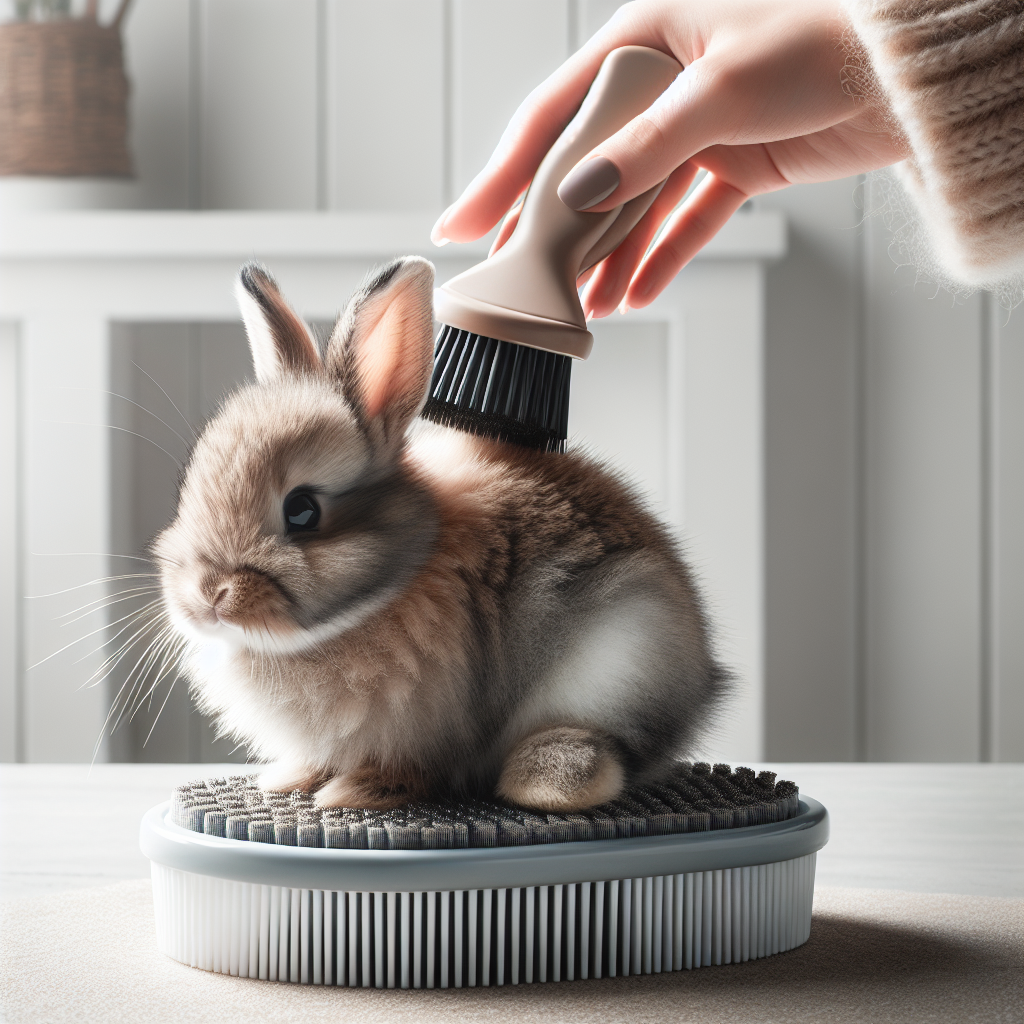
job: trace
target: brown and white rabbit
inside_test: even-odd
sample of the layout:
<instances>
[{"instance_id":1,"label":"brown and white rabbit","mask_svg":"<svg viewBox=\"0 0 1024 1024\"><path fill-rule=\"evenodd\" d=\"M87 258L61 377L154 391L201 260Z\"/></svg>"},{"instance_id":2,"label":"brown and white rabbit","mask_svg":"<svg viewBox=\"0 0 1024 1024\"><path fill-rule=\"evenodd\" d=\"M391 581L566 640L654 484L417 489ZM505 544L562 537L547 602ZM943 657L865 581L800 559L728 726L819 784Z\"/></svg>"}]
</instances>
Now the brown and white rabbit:
<instances>
[{"instance_id":1,"label":"brown and white rabbit","mask_svg":"<svg viewBox=\"0 0 1024 1024\"><path fill-rule=\"evenodd\" d=\"M495 795L525 807L564 813L612 800L629 783L653 778L689 745L725 692L725 673L714 660L699 596L667 533L623 482L587 457L532 451L416 420L426 396L432 365L432 265L409 257L380 269L350 301L321 356L310 330L283 300L273 280L255 264L241 271L238 293L258 380L231 395L203 432L187 466L175 519L153 545L173 626L188 640L184 662L200 706L259 758L275 762L261 778L266 789L315 788L319 805L382 808L445 794Z\"/></svg>"}]
</instances>

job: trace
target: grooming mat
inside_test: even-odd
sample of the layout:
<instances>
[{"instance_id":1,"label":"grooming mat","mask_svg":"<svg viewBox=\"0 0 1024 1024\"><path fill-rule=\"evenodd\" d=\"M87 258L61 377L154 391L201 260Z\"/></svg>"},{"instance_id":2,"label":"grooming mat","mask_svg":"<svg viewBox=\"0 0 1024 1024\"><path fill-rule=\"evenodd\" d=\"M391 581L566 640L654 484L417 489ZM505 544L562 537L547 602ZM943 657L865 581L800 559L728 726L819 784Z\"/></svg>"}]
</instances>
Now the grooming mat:
<instances>
[{"instance_id":1,"label":"grooming mat","mask_svg":"<svg viewBox=\"0 0 1024 1024\"><path fill-rule=\"evenodd\" d=\"M89 18L69 18L43 22L17 22L0 25L0 175L95 176L131 176L132 166L126 143L128 82L125 75L119 25L104 26Z\"/></svg>"},{"instance_id":2,"label":"grooming mat","mask_svg":"<svg viewBox=\"0 0 1024 1024\"><path fill-rule=\"evenodd\" d=\"M358 987L446 988L582 979L696 968L763 957L799 946L809 937L816 851L828 841L826 809L768 773L686 764L662 785L635 788L614 803L577 815L535 815L497 803L417 804L391 812L315 809L306 794L260 794L250 777L210 780L177 790L174 800L151 810L142 821L141 845L152 864L159 948L174 959L213 972L260 979Z\"/></svg>"}]
</instances>

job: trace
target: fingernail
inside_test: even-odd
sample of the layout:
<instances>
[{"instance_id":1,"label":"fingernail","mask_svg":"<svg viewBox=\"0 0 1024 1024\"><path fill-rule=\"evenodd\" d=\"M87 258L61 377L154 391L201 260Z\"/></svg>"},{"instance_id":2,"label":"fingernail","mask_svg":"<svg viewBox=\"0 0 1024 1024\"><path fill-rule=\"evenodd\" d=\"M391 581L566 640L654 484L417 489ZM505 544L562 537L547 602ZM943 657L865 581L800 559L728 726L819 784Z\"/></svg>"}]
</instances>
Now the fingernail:
<instances>
[{"instance_id":1,"label":"fingernail","mask_svg":"<svg viewBox=\"0 0 1024 1024\"><path fill-rule=\"evenodd\" d=\"M587 161L570 172L563 180L557 190L558 197L568 207L578 212L584 211L605 199L619 186L620 176L616 167L607 157L597 156Z\"/></svg>"},{"instance_id":2,"label":"fingernail","mask_svg":"<svg viewBox=\"0 0 1024 1024\"><path fill-rule=\"evenodd\" d=\"M625 299L623 299L618 308L618 312L622 315L624 315L628 312L630 308L627 303Z\"/></svg>"},{"instance_id":3,"label":"fingernail","mask_svg":"<svg viewBox=\"0 0 1024 1024\"><path fill-rule=\"evenodd\" d=\"M452 206L449 206L441 215L431 230L430 237L431 242L437 246L442 246L449 243L450 239L444 235L443 230L445 220Z\"/></svg>"}]
</instances>

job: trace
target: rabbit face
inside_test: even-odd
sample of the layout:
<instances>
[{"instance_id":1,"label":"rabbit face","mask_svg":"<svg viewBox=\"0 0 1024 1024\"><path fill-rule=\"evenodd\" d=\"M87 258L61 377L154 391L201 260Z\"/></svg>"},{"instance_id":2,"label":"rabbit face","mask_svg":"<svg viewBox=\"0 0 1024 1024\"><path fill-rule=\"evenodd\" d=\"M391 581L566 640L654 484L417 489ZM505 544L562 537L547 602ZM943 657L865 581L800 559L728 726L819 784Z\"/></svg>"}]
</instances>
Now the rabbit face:
<instances>
[{"instance_id":1,"label":"rabbit face","mask_svg":"<svg viewBox=\"0 0 1024 1024\"><path fill-rule=\"evenodd\" d=\"M274 284L260 271L242 272L243 308L259 380L232 395L201 436L185 474L176 519L155 541L154 554L160 567L166 604L173 623L188 639L274 653L298 652L357 624L401 590L430 555L437 523L431 500L403 461L404 429L423 401L408 390L425 390L430 357L429 285L422 261L406 261L406 300L421 301L426 287L426 352L421 331L408 336L408 321L392 316L387 331L367 332L358 315L341 321L322 361L306 328L284 304ZM397 361L420 369L398 384L381 376L368 382L364 345L381 364L379 348L397 339L417 358ZM390 386L382 401L371 389Z\"/></svg>"}]
</instances>

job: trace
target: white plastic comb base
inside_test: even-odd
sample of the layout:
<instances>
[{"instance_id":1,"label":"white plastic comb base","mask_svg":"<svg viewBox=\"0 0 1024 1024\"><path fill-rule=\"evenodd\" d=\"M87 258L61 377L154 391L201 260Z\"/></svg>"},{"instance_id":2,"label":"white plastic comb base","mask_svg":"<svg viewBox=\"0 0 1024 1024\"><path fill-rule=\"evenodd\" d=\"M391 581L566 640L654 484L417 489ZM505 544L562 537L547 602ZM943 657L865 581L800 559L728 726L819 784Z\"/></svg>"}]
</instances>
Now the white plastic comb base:
<instances>
[{"instance_id":1,"label":"white plastic comb base","mask_svg":"<svg viewBox=\"0 0 1024 1024\"><path fill-rule=\"evenodd\" d=\"M712 871L561 885L439 892L341 892L291 888L225 880L152 863L159 949L174 959L197 968L234 976L314 984L386 988L457 988L646 974L746 961L789 950L807 942L810 932L816 853L786 861Z\"/></svg>"}]
</instances>

